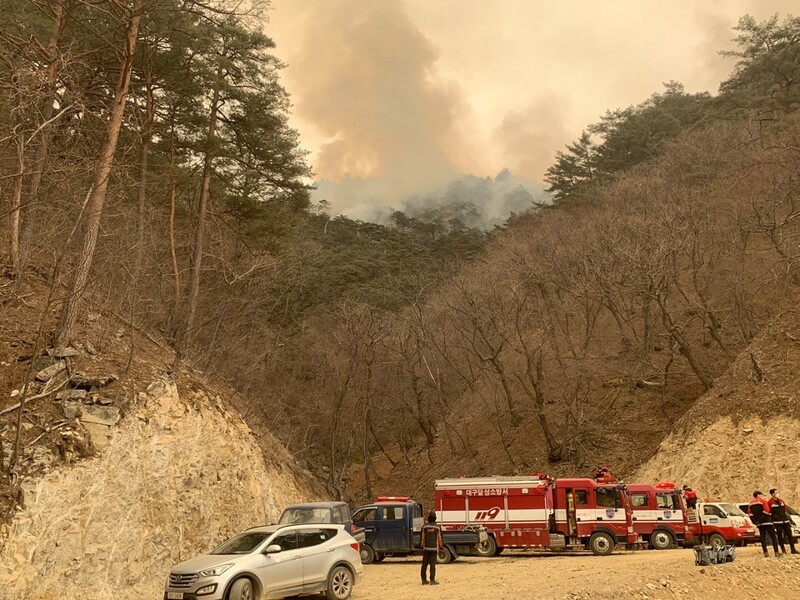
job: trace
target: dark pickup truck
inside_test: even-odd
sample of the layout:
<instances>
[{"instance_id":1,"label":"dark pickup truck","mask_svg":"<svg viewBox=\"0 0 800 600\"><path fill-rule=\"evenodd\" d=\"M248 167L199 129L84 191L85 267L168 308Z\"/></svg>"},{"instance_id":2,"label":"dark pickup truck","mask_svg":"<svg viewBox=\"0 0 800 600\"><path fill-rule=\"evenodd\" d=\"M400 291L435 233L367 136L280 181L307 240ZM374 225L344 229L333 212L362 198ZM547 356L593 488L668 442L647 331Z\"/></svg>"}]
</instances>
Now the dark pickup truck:
<instances>
[{"instance_id":1,"label":"dark pickup truck","mask_svg":"<svg viewBox=\"0 0 800 600\"><path fill-rule=\"evenodd\" d=\"M407 556L419 552L420 535L423 524L423 506L405 497L378 497L375 502L358 508L353 515L354 524L365 529L365 542L361 544L361 558L363 565L381 561L388 556ZM438 562L447 563L458 558L459 554L475 554L478 548L488 537L485 528L475 526L456 531L442 531L443 548L439 551Z\"/></svg>"},{"instance_id":2,"label":"dark pickup truck","mask_svg":"<svg viewBox=\"0 0 800 600\"><path fill-rule=\"evenodd\" d=\"M362 547L365 542L365 530L355 525L348 505L344 502L329 501L331 502L317 502L291 505L285 508L279 519L279 524L286 525L313 523L328 523L343 524L345 528Z\"/></svg>"}]
</instances>

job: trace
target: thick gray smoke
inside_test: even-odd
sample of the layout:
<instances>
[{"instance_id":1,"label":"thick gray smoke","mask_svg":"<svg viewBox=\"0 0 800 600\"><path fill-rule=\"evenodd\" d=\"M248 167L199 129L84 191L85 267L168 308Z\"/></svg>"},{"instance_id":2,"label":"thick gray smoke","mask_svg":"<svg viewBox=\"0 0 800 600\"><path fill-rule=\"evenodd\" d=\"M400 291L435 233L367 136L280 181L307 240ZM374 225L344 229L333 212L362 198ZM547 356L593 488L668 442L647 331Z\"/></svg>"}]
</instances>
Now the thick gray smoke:
<instances>
[{"instance_id":1,"label":"thick gray smoke","mask_svg":"<svg viewBox=\"0 0 800 600\"><path fill-rule=\"evenodd\" d=\"M297 115L315 126L326 140L314 161L315 170L321 177L344 182L334 197L327 198L335 206L354 209L359 200L346 195L370 193L357 189L356 180L371 178L396 198L447 179L463 167L459 159L466 145L456 129L465 110L458 87L442 79L436 71L437 51L414 24L399 1L327 0L313 3L313 9L306 12L299 51L289 58L293 75L292 85Z\"/></svg>"},{"instance_id":2,"label":"thick gray smoke","mask_svg":"<svg viewBox=\"0 0 800 600\"><path fill-rule=\"evenodd\" d=\"M382 182L372 179L367 180L344 178L341 182L319 181L312 197L316 202L327 201L336 194L345 194L358 201L359 214L346 209L345 214L357 219L388 224L394 211L399 210L412 217L429 222L441 218L446 221L451 217L457 217L464 227L488 230L503 223L511 213L519 213L551 201L551 195L544 191L545 185L516 176L506 169L493 178L464 175L456 177L444 184L425 189L395 200L392 204L388 205L381 200L392 196L392 191Z\"/></svg>"},{"instance_id":3,"label":"thick gray smoke","mask_svg":"<svg viewBox=\"0 0 800 600\"><path fill-rule=\"evenodd\" d=\"M669 80L681 80L689 91L714 90L733 68L734 60L719 56L718 50L731 48L732 27L745 12L760 19L797 10L795 0L691 0L679 5L622 0L608 5L569 0L559 3L506 0L495 5L470 0L273 0L275 28L268 29L277 42L279 56L290 65L283 74L294 103L294 120L314 151L311 161L321 181L315 200L327 199L333 211L368 220L390 208L405 207L411 198L432 198L465 173L488 175L506 167L525 180L540 180L555 154L606 111L640 103ZM505 211L502 194L485 194L485 215L496 215Z\"/></svg>"}]
</instances>

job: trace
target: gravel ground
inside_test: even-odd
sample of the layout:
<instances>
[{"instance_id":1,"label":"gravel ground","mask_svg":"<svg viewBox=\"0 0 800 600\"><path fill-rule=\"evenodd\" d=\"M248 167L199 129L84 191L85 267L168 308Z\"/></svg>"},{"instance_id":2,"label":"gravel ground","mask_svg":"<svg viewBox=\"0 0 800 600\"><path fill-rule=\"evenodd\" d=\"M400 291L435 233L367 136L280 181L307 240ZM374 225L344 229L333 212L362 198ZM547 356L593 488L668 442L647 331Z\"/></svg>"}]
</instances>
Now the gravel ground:
<instances>
[{"instance_id":1,"label":"gravel ground","mask_svg":"<svg viewBox=\"0 0 800 600\"><path fill-rule=\"evenodd\" d=\"M588 554L559 555L509 552L494 558L464 557L449 565L438 565L439 586L421 586L419 576L420 558L386 559L383 563L366 566L361 583L355 588L352 598L359 600L375 599L412 600L442 599L487 600L542 598L578 600L600 598L683 598L722 598L726 600L779 598L783 600L800 598L800 555L764 558L759 547L738 548L736 562L716 566L700 567L694 566L694 551L687 549L655 551L620 552L608 557L598 557Z\"/></svg>"}]
</instances>

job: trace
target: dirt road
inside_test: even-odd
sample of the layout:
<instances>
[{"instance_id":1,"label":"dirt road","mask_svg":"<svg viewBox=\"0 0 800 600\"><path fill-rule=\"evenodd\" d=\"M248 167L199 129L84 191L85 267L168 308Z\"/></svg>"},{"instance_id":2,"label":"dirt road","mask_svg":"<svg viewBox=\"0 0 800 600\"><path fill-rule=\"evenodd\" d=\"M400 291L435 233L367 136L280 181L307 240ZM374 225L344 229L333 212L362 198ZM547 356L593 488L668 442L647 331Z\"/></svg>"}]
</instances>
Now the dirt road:
<instances>
[{"instance_id":1,"label":"dirt road","mask_svg":"<svg viewBox=\"0 0 800 600\"><path fill-rule=\"evenodd\" d=\"M658 599L667 598L723 598L727 600L779 598L785 600L800 598L800 554L764 559L759 546L738 549L736 562L718 566L696 567L692 550L620 552L608 557L597 557L590 555L542 555L511 553L489 559L464 557L451 564L438 566L437 578L442 582L438 587L422 586L419 577L420 559L386 559L383 563L366 566L363 579L353 592L354 600L456 600L511 600L537 598L578 600L620 598Z\"/></svg>"}]
</instances>

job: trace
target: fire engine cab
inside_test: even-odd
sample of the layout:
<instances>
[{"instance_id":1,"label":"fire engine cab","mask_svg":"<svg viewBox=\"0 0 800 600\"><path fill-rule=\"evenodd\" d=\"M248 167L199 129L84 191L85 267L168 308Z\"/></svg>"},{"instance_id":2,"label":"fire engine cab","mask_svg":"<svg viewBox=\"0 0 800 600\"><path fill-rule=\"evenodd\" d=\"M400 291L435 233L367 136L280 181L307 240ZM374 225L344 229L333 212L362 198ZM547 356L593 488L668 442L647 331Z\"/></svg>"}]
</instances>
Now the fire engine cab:
<instances>
[{"instance_id":1,"label":"fire engine cab","mask_svg":"<svg viewBox=\"0 0 800 600\"><path fill-rule=\"evenodd\" d=\"M627 491L630 498L633 528L637 535L655 549L666 549L671 548L678 544L683 544L692 541L692 534L688 526L687 515L682 496L672 482L659 482L656 486L641 484L627 484Z\"/></svg>"},{"instance_id":2,"label":"fire engine cab","mask_svg":"<svg viewBox=\"0 0 800 600\"><path fill-rule=\"evenodd\" d=\"M489 534L488 539L477 549L480 556L490 556L500 553L504 548L562 550L589 549L596 555L610 555L617 544L633 544L638 540L632 525L630 506L624 485L614 482L600 483L588 478L561 479L553 480L542 475L532 477L499 477L444 479L435 482L435 507L444 530L456 530L475 525L483 525Z\"/></svg>"}]
</instances>

